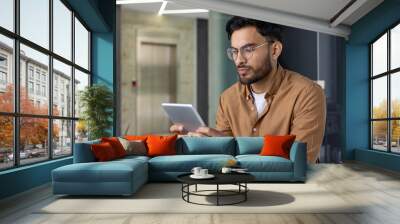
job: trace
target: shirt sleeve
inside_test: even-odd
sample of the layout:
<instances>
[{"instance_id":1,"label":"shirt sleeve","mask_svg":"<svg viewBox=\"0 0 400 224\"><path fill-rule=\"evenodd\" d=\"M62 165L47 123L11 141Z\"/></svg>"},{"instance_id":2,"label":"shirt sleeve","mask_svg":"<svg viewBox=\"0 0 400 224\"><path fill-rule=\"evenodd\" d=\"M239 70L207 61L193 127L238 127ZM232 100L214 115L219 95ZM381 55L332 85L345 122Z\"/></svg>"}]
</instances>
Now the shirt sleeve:
<instances>
[{"instance_id":1,"label":"shirt sleeve","mask_svg":"<svg viewBox=\"0 0 400 224\"><path fill-rule=\"evenodd\" d=\"M216 119L216 128L217 130L222 132L226 135L231 136L233 136L232 130L227 116L226 112L224 111L223 102L222 96L220 96L219 101L219 105L217 110Z\"/></svg>"},{"instance_id":2,"label":"shirt sleeve","mask_svg":"<svg viewBox=\"0 0 400 224\"><path fill-rule=\"evenodd\" d=\"M291 131L289 132L293 135L296 135L296 140L307 144L307 157L308 163L315 163L319 155L325 129L326 113L326 104L325 95L321 87L317 84L313 84L312 86L305 90L300 93L295 106L294 115L291 126Z\"/></svg>"}]
</instances>

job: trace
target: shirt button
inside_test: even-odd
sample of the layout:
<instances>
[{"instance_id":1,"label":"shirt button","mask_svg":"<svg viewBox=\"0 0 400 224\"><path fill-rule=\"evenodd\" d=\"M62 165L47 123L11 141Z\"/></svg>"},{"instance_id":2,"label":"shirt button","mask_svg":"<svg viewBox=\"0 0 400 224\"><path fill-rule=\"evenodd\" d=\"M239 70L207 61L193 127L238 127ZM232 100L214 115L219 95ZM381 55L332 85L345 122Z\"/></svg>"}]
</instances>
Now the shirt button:
<instances>
[{"instance_id":1,"label":"shirt button","mask_svg":"<svg viewBox=\"0 0 400 224\"><path fill-rule=\"evenodd\" d=\"M255 128L253 128L252 131L255 132L258 130Z\"/></svg>"}]
</instances>

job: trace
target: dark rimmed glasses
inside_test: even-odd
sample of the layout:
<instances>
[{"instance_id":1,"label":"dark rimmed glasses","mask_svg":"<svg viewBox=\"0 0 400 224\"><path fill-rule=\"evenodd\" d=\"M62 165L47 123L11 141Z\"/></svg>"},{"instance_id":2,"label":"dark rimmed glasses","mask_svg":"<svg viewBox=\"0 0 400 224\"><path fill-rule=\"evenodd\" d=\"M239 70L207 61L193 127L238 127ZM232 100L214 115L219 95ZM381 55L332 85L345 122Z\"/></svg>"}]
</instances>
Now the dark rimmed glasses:
<instances>
[{"instance_id":1,"label":"dark rimmed glasses","mask_svg":"<svg viewBox=\"0 0 400 224\"><path fill-rule=\"evenodd\" d=\"M256 45L245 45L238 49L231 47L226 49L226 51L227 55L230 60L234 61L236 60L239 53L240 51L241 56L247 60L250 59L256 49L263 46L268 43L272 43L275 41L266 41L266 42Z\"/></svg>"}]
</instances>

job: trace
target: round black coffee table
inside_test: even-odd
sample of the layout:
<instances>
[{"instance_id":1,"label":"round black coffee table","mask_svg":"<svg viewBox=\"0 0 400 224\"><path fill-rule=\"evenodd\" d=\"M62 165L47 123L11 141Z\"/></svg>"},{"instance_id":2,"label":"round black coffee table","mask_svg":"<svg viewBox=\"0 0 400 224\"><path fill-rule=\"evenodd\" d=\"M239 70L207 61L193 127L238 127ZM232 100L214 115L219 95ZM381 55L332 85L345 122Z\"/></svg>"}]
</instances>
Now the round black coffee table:
<instances>
[{"instance_id":1,"label":"round black coffee table","mask_svg":"<svg viewBox=\"0 0 400 224\"><path fill-rule=\"evenodd\" d=\"M217 205L217 206L238 204L247 200L247 193L249 190L246 184L255 180L255 178L253 175L246 173L231 173L225 174L219 173L213 174L215 177L211 179L194 179L190 177L191 173L186 174L178 175L177 180L181 182L183 187L181 188L182 194L182 199L187 202L190 203L202 205ZM190 200L190 196L216 197L216 204L207 204L197 203ZM229 197L232 196L241 196L239 200L229 203L220 203L221 197ZM216 190L198 190L196 185L216 185ZM234 185L238 186L238 190L228 190L220 189L220 185ZM195 185L195 191L190 191L190 186ZM204 193L215 192L215 194L206 194Z\"/></svg>"}]
</instances>

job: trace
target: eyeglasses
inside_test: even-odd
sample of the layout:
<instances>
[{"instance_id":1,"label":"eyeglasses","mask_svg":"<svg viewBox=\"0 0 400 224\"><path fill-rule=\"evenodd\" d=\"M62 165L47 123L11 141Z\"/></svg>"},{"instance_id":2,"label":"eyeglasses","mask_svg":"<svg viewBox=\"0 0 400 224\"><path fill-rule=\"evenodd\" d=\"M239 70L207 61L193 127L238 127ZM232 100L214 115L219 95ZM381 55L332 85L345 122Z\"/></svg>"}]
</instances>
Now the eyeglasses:
<instances>
[{"instance_id":1,"label":"eyeglasses","mask_svg":"<svg viewBox=\"0 0 400 224\"><path fill-rule=\"evenodd\" d=\"M227 48L226 52L229 59L233 61L235 61L237 58L239 51L241 54L241 56L247 60L250 59L256 49L270 42L272 43L275 41L267 41L258 45L247 45L243 46L239 49L233 48L234 47Z\"/></svg>"}]
</instances>

